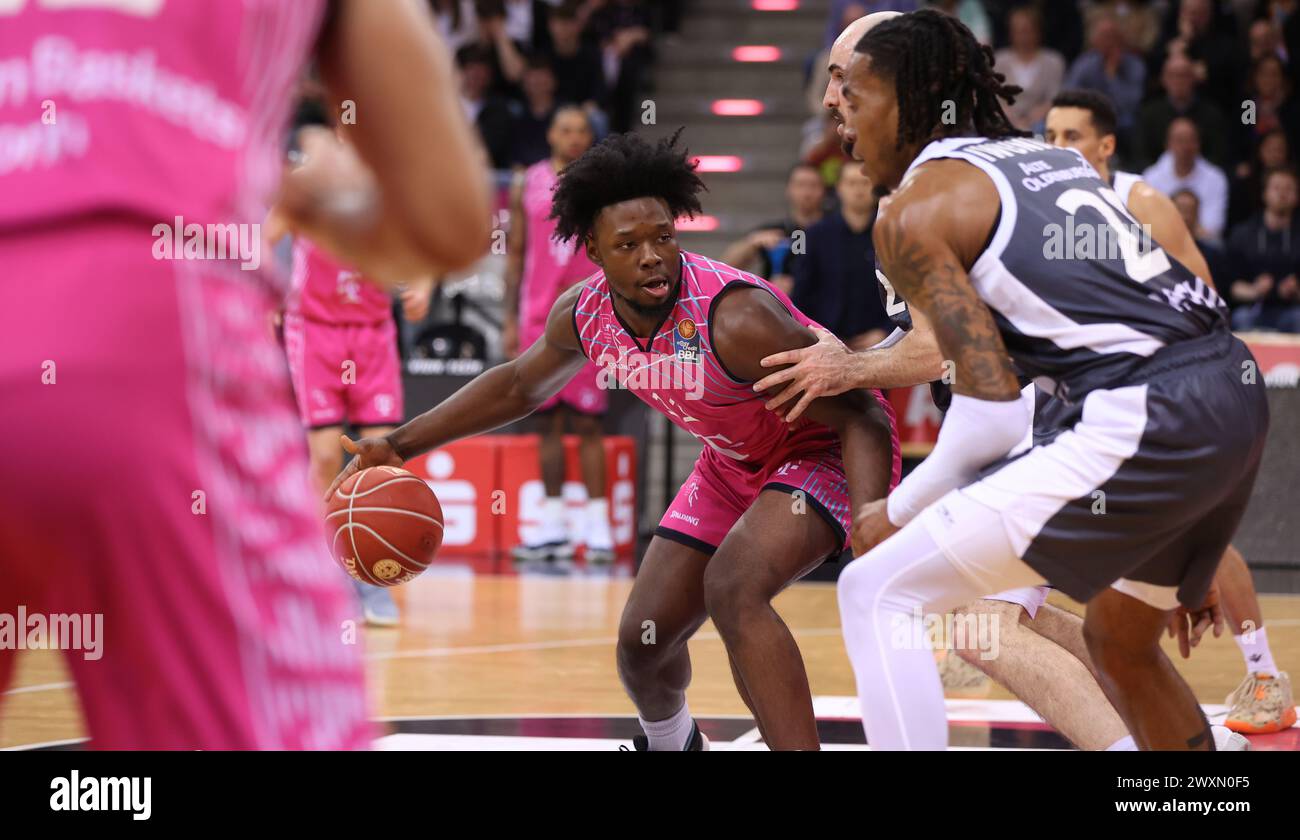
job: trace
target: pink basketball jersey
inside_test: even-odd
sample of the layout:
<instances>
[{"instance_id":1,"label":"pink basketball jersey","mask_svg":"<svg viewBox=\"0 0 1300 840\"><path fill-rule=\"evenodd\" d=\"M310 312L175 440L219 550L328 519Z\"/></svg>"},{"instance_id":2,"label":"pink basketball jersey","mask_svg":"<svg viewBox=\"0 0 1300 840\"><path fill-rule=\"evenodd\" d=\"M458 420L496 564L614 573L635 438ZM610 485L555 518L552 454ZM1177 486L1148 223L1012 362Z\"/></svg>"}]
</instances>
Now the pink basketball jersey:
<instances>
[{"instance_id":1,"label":"pink basketball jersey","mask_svg":"<svg viewBox=\"0 0 1300 840\"><path fill-rule=\"evenodd\" d=\"M635 338L624 328L613 308L611 295L603 270L586 281L575 306L574 319L584 354L600 366L604 388L624 387L725 457L758 465L796 445L838 447L838 435L827 426L802 418L792 427L764 406L764 399L753 391L750 383L734 377L714 353L709 324L713 301L727 288L738 285L754 286L774 295L800 324L814 327L815 323L798 311L786 296L763 279L697 254L681 251L682 270L676 305L653 337L647 340Z\"/></svg>"},{"instance_id":2,"label":"pink basketball jersey","mask_svg":"<svg viewBox=\"0 0 1300 840\"><path fill-rule=\"evenodd\" d=\"M156 224L241 224L260 223L279 180L291 91L318 33L324 4L319 0L102 0L94 4L51 3L46 0L13 0L0 4L0 195L0 230L110 218L140 223L146 232Z\"/></svg>"},{"instance_id":3,"label":"pink basketball jersey","mask_svg":"<svg viewBox=\"0 0 1300 840\"><path fill-rule=\"evenodd\" d=\"M305 239L299 237L294 243L290 294L286 300L286 311L301 315L311 320L329 324L373 324L390 320L392 301L388 294L364 278L360 273L341 266L317 246Z\"/></svg>"},{"instance_id":4,"label":"pink basketball jersey","mask_svg":"<svg viewBox=\"0 0 1300 840\"><path fill-rule=\"evenodd\" d=\"M534 339L539 335L556 300L564 290L595 273L598 269L589 259L584 248L576 246L573 241L560 241L553 238L557 221L548 218L552 205L552 193L558 178L549 157L525 170L522 200L527 227L527 239L520 293L520 323L534 328L526 331Z\"/></svg>"}]
</instances>

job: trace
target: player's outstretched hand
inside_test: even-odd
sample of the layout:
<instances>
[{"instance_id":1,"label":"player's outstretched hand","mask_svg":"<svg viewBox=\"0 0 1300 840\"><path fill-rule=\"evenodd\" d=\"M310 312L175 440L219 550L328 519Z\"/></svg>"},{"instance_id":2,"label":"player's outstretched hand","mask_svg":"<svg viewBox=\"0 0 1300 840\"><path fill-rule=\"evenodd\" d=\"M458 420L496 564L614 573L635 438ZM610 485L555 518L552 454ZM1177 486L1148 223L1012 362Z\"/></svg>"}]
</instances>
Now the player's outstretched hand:
<instances>
[{"instance_id":1,"label":"player's outstretched hand","mask_svg":"<svg viewBox=\"0 0 1300 840\"><path fill-rule=\"evenodd\" d=\"M342 483L350 476L363 469L382 466L401 466L405 462L395 452L386 438L362 438L354 441L343 435L340 440L343 448L353 456L332 483L325 494L324 499L327 503Z\"/></svg>"},{"instance_id":2,"label":"player's outstretched hand","mask_svg":"<svg viewBox=\"0 0 1300 840\"><path fill-rule=\"evenodd\" d=\"M793 407L784 413L784 419L790 423L796 421L813 401L819 397L837 395L854 387L851 380L850 351L842 341L825 329L813 328L819 341L806 347L774 354L761 360L762 367L792 366L768 375L753 385L754 390L761 393L785 385L782 389L766 402L765 407L782 414L781 408L796 397L800 397Z\"/></svg>"},{"instance_id":3,"label":"player's outstretched hand","mask_svg":"<svg viewBox=\"0 0 1300 840\"><path fill-rule=\"evenodd\" d=\"M852 538L852 546L855 556L860 556L890 537L900 529L888 519L886 499L878 499L861 506L854 518Z\"/></svg>"},{"instance_id":4,"label":"player's outstretched hand","mask_svg":"<svg viewBox=\"0 0 1300 840\"><path fill-rule=\"evenodd\" d=\"M1168 630L1170 637L1177 637L1181 656L1189 659L1191 649L1198 646L1206 630L1213 628L1213 634L1216 638L1222 635L1225 625L1224 615L1220 604L1217 583L1211 585L1204 604L1198 609L1189 611L1181 605L1173 612Z\"/></svg>"}]
</instances>

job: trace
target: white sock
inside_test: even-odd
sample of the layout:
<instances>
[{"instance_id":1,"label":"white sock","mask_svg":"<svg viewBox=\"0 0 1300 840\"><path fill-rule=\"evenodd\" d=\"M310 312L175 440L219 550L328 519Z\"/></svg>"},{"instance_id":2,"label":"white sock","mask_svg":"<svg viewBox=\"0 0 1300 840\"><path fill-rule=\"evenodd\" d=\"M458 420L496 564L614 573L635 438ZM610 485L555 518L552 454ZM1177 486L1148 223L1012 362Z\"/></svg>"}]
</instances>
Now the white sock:
<instances>
[{"instance_id":1,"label":"white sock","mask_svg":"<svg viewBox=\"0 0 1300 840\"><path fill-rule=\"evenodd\" d=\"M659 721L649 721L639 718L642 727L648 739L648 747L650 751L684 751L693 728L693 719L685 702L680 710L669 718Z\"/></svg>"},{"instance_id":2,"label":"white sock","mask_svg":"<svg viewBox=\"0 0 1300 840\"><path fill-rule=\"evenodd\" d=\"M586 520L585 543L588 548L605 549L613 549L612 535L609 523L609 513L608 500L604 497L589 499L586 504L585 515Z\"/></svg>"},{"instance_id":3,"label":"white sock","mask_svg":"<svg viewBox=\"0 0 1300 840\"><path fill-rule=\"evenodd\" d=\"M544 544L563 541L566 533L565 516L565 507L562 497L553 497L547 496L543 502L540 526L538 530L538 544Z\"/></svg>"},{"instance_id":4,"label":"white sock","mask_svg":"<svg viewBox=\"0 0 1300 840\"><path fill-rule=\"evenodd\" d=\"M1107 748L1107 751L1137 751L1138 749L1132 735L1126 735Z\"/></svg>"},{"instance_id":5,"label":"white sock","mask_svg":"<svg viewBox=\"0 0 1300 840\"><path fill-rule=\"evenodd\" d=\"M1248 672L1267 674L1276 677L1279 673L1268 644L1265 629L1261 627L1250 634L1234 635L1234 639L1242 653Z\"/></svg>"}]
</instances>

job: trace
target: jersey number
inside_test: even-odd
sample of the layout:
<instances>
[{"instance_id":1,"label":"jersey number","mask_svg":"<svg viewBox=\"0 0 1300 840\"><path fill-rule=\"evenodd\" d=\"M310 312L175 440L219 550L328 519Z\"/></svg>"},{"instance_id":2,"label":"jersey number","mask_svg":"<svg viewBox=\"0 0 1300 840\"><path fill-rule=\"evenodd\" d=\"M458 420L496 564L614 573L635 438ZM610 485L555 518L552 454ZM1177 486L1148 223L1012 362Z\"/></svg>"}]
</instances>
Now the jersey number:
<instances>
[{"instance_id":1,"label":"jersey number","mask_svg":"<svg viewBox=\"0 0 1300 840\"><path fill-rule=\"evenodd\" d=\"M1067 190L1058 197L1055 204L1073 216L1083 206L1090 207L1098 212L1112 229L1126 272L1130 278L1139 283L1144 283L1170 270L1171 265L1164 250L1155 245L1145 254L1141 253L1139 239L1134 230L1136 222L1127 225L1123 219L1131 217L1117 195L1110 188L1102 188L1095 193L1084 189L1075 188ZM1096 241L1103 241L1099 234Z\"/></svg>"},{"instance_id":2,"label":"jersey number","mask_svg":"<svg viewBox=\"0 0 1300 840\"><path fill-rule=\"evenodd\" d=\"M876 275L878 280L886 292L887 300L885 309L887 315L891 317L907 310L907 306L905 302L898 299L894 288L890 282L881 270L876 269Z\"/></svg>"}]
</instances>

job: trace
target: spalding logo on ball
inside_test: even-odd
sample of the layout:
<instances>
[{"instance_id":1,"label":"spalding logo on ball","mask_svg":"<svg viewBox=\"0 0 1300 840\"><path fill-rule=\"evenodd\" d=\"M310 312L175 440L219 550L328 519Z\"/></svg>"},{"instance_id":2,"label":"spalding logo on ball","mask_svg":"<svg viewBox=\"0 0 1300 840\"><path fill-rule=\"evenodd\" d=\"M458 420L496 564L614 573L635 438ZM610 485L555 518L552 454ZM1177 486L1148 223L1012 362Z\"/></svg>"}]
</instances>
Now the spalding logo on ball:
<instances>
[{"instance_id":1,"label":"spalding logo on ball","mask_svg":"<svg viewBox=\"0 0 1300 840\"><path fill-rule=\"evenodd\" d=\"M379 586L395 586L415 578L431 563L443 539L443 514L437 498L424 480L403 469L385 466L361 470L343 482L329 502L326 520L330 528L332 552L348 573L361 582Z\"/></svg>"}]
</instances>

